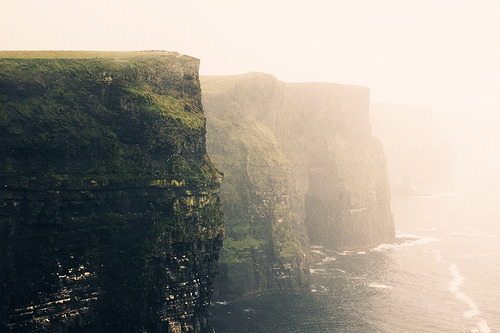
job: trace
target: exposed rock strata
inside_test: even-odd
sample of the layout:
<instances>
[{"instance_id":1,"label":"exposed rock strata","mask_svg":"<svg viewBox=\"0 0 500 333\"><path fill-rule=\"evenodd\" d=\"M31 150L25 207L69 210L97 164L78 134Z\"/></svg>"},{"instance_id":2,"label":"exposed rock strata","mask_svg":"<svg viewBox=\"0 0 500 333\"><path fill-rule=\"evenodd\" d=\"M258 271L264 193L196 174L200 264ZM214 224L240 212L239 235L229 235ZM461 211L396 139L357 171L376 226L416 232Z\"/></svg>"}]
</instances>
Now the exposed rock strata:
<instances>
[{"instance_id":1,"label":"exposed rock strata","mask_svg":"<svg viewBox=\"0 0 500 333\"><path fill-rule=\"evenodd\" d=\"M202 78L204 102L204 106L207 111L207 147L212 158L223 171L225 180L221 186L221 199L226 220L230 221L226 234L221 260L221 273L217 279L216 295L220 297L231 295L248 295L268 291L287 291L298 290L307 287L308 276L307 255L307 240L303 223L303 212L294 203L300 201L292 179L291 169L293 165L286 151L268 125L261 117L273 117L272 111L281 83L276 80L253 80L252 76L236 83L230 82L228 94L221 93L219 83L226 84L226 80L211 82Z\"/></svg>"},{"instance_id":2,"label":"exposed rock strata","mask_svg":"<svg viewBox=\"0 0 500 333\"><path fill-rule=\"evenodd\" d=\"M203 101L207 117L207 148L216 165L225 171L225 181L220 189L226 223L226 239L222 253L221 274L218 278L216 291L221 296L243 295L268 291L292 291L307 287L308 278L308 243L338 249L361 248L392 241L394 237L394 227L390 210L390 199L384 155L380 143L371 135L368 117L369 89L361 87L322 83L308 83L286 84L267 74L251 73L237 76L214 76L202 77Z\"/></svg>"},{"instance_id":3,"label":"exposed rock strata","mask_svg":"<svg viewBox=\"0 0 500 333\"><path fill-rule=\"evenodd\" d=\"M368 115L370 96L368 88L356 86L324 83L302 83L298 84L287 84L284 107L293 117L289 140L291 150L304 160L308 179L303 179L305 190L305 223L311 243L337 249L357 249L375 246L379 244L393 241L395 232L390 206L390 193L387 176L385 156L380 142L372 136Z\"/></svg>"},{"instance_id":4,"label":"exposed rock strata","mask_svg":"<svg viewBox=\"0 0 500 333\"><path fill-rule=\"evenodd\" d=\"M107 332L130 331L166 332L194 332L211 331L205 314L211 297L223 231L218 192L221 176L208 159L205 148L205 122L202 110L197 59L173 53L148 52L108 54L96 59L62 59L65 53L41 54L45 59L0 59L0 332ZM90 58L89 53L71 53L72 58ZM16 57L30 58L30 53L16 53Z\"/></svg>"}]
</instances>

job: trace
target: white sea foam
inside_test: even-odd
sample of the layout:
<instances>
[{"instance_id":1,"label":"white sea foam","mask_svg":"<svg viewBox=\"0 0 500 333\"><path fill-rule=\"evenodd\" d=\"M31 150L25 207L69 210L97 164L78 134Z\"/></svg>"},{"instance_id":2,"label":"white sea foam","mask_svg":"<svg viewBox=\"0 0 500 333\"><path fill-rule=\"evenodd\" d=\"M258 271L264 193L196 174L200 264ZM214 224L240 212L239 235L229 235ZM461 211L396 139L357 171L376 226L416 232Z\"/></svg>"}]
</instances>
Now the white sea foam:
<instances>
[{"instance_id":1,"label":"white sea foam","mask_svg":"<svg viewBox=\"0 0 500 333\"><path fill-rule=\"evenodd\" d=\"M315 268L317 269L310 268L310 272L311 274L315 274L319 272L326 272L326 269L322 268Z\"/></svg>"},{"instance_id":2,"label":"white sea foam","mask_svg":"<svg viewBox=\"0 0 500 333\"><path fill-rule=\"evenodd\" d=\"M481 319L477 324L478 329L477 332L484 333L490 333L491 331L491 330L488 325L486 321L487 320Z\"/></svg>"},{"instance_id":3,"label":"white sea foam","mask_svg":"<svg viewBox=\"0 0 500 333\"><path fill-rule=\"evenodd\" d=\"M228 302L226 301L216 301L215 304L222 305L228 305Z\"/></svg>"},{"instance_id":4,"label":"white sea foam","mask_svg":"<svg viewBox=\"0 0 500 333\"><path fill-rule=\"evenodd\" d=\"M371 251L380 251L387 250L393 248L395 248L397 244L380 244L380 245L372 249Z\"/></svg>"},{"instance_id":5,"label":"white sea foam","mask_svg":"<svg viewBox=\"0 0 500 333\"><path fill-rule=\"evenodd\" d=\"M324 255L326 254L320 250L312 249L311 252L314 253Z\"/></svg>"},{"instance_id":6,"label":"white sea foam","mask_svg":"<svg viewBox=\"0 0 500 333\"><path fill-rule=\"evenodd\" d=\"M451 273L454 278L449 283L449 288L448 286L449 291L453 292L457 292L459 290L459 286L463 283L464 279L464 277L460 275L460 274L457 268L456 264L451 264L449 269Z\"/></svg>"},{"instance_id":7,"label":"white sea foam","mask_svg":"<svg viewBox=\"0 0 500 333\"><path fill-rule=\"evenodd\" d=\"M459 290L460 284L461 286L465 279L459 272L456 264L450 264L449 268L453 278L449 283L448 290L454 294L456 298L464 302L469 306L469 310L463 312L463 317L470 318L478 315L481 313L478 308L474 301L468 296Z\"/></svg>"},{"instance_id":8,"label":"white sea foam","mask_svg":"<svg viewBox=\"0 0 500 333\"><path fill-rule=\"evenodd\" d=\"M343 273L345 273L347 272L341 269L337 269L335 270L339 271Z\"/></svg>"},{"instance_id":9,"label":"white sea foam","mask_svg":"<svg viewBox=\"0 0 500 333\"><path fill-rule=\"evenodd\" d=\"M399 243L387 244L382 244L370 250L371 251L382 251L395 248L404 247L427 244L431 242L439 241L439 239L431 237L420 236L412 234L405 233L400 231L396 231L397 238L405 240Z\"/></svg>"},{"instance_id":10,"label":"white sea foam","mask_svg":"<svg viewBox=\"0 0 500 333\"><path fill-rule=\"evenodd\" d=\"M481 312L475 302L471 298L461 291L460 292L460 287L463 283L465 281L465 277L461 275L456 264L452 262L449 267L450 272L453 278L448 284L448 289L455 297L463 302L468 305L469 309L462 312L463 316L466 318L470 318L478 316L482 313ZM491 331L487 323L483 318L479 317L479 321L477 324L477 328L472 329L472 332L489 333ZM442 258L442 254L440 250L436 250L436 260L440 262L445 262Z\"/></svg>"},{"instance_id":11,"label":"white sea foam","mask_svg":"<svg viewBox=\"0 0 500 333\"><path fill-rule=\"evenodd\" d=\"M328 257L328 256L324 258L321 263L323 264L324 263L332 261L334 261L337 259L334 257Z\"/></svg>"},{"instance_id":12,"label":"white sea foam","mask_svg":"<svg viewBox=\"0 0 500 333\"><path fill-rule=\"evenodd\" d=\"M397 231L396 234L396 238L409 239L410 239L407 243L412 243L417 242L421 243L422 242L427 242L438 241L440 240L433 237L429 237L412 234L401 231Z\"/></svg>"},{"instance_id":13,"label":"white sea foam","mask_svg":"<svg viewBox=\"0 0 500 333\"><path fill-rule=\"evenodd\" d=\"M392 288L392 287L382 284L375 283L371 283L370 282L369 287L375 288L388 289Z\"/></svg>"},{"instance_id":14,"label":"white sea foam","mask_svg":"<svg viewBox=\"0 0 500 333\"><path fill-rule=\"evenodd\" d=\"M341 255L346 255L359 254L359 252L357 251L352 251L346 250L342 252L339 252L336 254Z\"/></svg>"},{"instance_id":15,"label":"white sea foam","mask_svg":"<svg viewBox=\"0 0 500 333\"><path fill-rule=\"evenodd\" d=\"M326 286L320 285L316 288L316 286L314 285L312 285L311 290L311 292L315 293L319 291L321 292L325 292L328 291L328 288L324 287Z\"/></svg>"},{"instance_id":16,"label":"white sea foam","mask_svg":"<svg viewBox=\"0 0 500 333\"><path fill-rule=\"evenodd\" d=\"M366 254L366 252L364 251L361 251L357 252L357 254Z\"/></svg>"}]
</instances>

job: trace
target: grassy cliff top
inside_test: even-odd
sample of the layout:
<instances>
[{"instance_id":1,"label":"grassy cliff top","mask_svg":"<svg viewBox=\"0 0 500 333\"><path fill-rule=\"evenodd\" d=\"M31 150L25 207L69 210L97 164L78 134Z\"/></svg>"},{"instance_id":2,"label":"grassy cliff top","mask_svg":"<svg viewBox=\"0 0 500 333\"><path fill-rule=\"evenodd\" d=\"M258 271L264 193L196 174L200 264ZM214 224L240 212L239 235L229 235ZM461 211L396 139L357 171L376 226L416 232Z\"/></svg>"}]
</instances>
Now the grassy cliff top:
<instances>
[{"instance_id":1,"label":"grassy cliff top","mask_svg":"<svg viewBox=\"0 0 500 333\"><path fill-rule=\"evenodd\" d=\"M204 146L205 120L203 115L198 77L198 59L176 53L157 51L135 52L23 51L0 51L0 162L0 179L7 174L2 172L4 166L14 180L24 170L37 180L46 175L58 180L88 179L117 180L168 179L177 174L187 179L188 169L196 167L189 175L202 179L204 170L197 170L209 163L204 162Z\"/></svg>"},{"instance_id":2,"label":"grassy cliff top","mask_svg":"<svg viewBox=\"0 0 500 333\"><path fill-rule=\"evenodd\" d=\"M134 51L96 51L62 50L30 51L8 50L6 51L0 51L0 58L19 59L93 59L100 58L122 60L133 58L140 58L164 56L184 57L193 58L179 53L160 50Z\"/></svg>"},{"instance_id":3,"label":"grassy cliff top","mask_svg":"<svg viewBox=\"0 0 500 333\"><path fill-rule=\"evenodd\" d=\"M263 82L279 82L275 77L269 74L262 73L258 72L250 72L250 73L234 75L214 75L200 76L200 84L202 85L204 94L219 94L227 92L233 89L238 85L240 85L243 83L249 83L262 81Z\"/></svg>"},{"instance_id":4,"label":"grassy cliff top","mask_svg":"<svg viewBox=\"0 0 500 333\"><path fill-rule=\"evenodd\" d=\"M276 79L273 75L265 73L259 72L249 72L249 73L230 75L204 75L200 76L200 80L201 80L206 83L210 83L218 81L237 81L246 79L257 78L261 78Z\"/></svg>"},{"instance_id":5,"label":"grassy cliff top","mask_svg":"<svg viewBox=\"0 0 500 333\"><path fill-rule=\"evenodd\" d=\"M369 92L369 88L364 86L340 83L322 82L284 82L279 80L275 77L273 75L260 72L248 72L250 73L231 75L206 75L200 76L200 82L204 87L204 91L211 93L220 93L228 90L236 84L242 82L247 81L270 80L285 83L287 86L297 88L328 89L335 88L341 90L357 92Z\"/></svg>"}]
</instances>

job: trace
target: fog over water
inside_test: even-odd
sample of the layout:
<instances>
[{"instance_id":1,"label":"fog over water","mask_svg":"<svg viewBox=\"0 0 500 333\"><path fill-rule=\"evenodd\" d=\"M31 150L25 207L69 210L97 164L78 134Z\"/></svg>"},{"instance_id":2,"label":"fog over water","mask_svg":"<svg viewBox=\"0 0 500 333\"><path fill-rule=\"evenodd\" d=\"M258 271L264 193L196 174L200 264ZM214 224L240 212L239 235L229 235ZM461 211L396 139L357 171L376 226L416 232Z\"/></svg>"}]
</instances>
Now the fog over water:
<instances>
[{"instance_id":1,"label":"fog over water","mask_svg":"<svg viewBox=\"0 0 500 333\"><path fill-rule=\"evenodd\" d=\"M455 148L454 183L446 191L423 197L392 200L396 230L418 236L411 245L352 254L332 253L319 249L330 260L312 267L313 292L305 296L290 295L285 299L267 298L216 307L214 311L218 332L234 332L234 323L246 322L247 332L269 331L279 332L289 325L287 331L291 332L368 331L392 332L394 327L401 331L462 331L487 332L500 330L499 311L500 290L497 283L500 252L500 212L498 208L500 193L500 0L448 1L421 0L409 1L317 1L313 0L223 1L38 0L0 0L0 50L171 50L201 59L200 75L238 74L253 71L269 73L286 82L306 82L313 81L355 84L370 87L372 101L417 106L431 112L434 123ZM281 311L280 316L269 318L270 306ZM419 326L423 320L434 316L430 327ZM410 314L400 309L414 309ZM341 294L346 302L338 302Z\"/></svg>"}]
</instances>

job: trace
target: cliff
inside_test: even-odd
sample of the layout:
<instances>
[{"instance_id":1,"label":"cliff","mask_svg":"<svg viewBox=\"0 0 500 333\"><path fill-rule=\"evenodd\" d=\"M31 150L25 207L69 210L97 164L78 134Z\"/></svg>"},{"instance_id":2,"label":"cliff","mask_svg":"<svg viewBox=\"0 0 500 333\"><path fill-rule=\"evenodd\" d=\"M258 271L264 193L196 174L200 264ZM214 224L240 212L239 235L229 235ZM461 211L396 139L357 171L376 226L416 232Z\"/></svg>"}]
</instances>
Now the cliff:
<instances>
[{"instance_id":1,"label":"cliff","mask_svg":"<svg viewBox=\"0 0 500 333\"><path fill-rule=\"evenodd\" d=\"M293 115L293 123L289 142L291 149L305 161L307 179L303 180L306 189L305 198L305 223L311 243L337 249L357 249L370 247L393 241L395 236L394 225L390 208L390 194L384 152L380 143L371 133L368 114L370 97L369 89L357 86L322 83L289 84L285 98L285 109Z\"/></svg>"},{"instance_id":2,"label":"cliff","mask_svg":"<svg viewBox=\"0 0 500 333\"><path fill-rule=\"evenodd\" d=\"M309 242L335 249L361 248L392 241L394 237L394 227L390 210L390 197L384 156L380 143L371 135L368 117L369 89L361 87L323 83L284 83L267 74L250 73L236 76L210 76L201 78L204 105L207 118L207 148L216 165L225 172L225 180L221 187L221 197L226 223L226 238L221 256L221 274L217 279L216 293L220 296L234 296L270 291L291 291L306 288L308 281Z\"/></svg>"},{"instance_id":3,"label":"cliff","mask_svg":"<svg viewBox=\"0 0 500 333\"><path fill-rule=\"evenodd\" d=\"M205 126L198 75L199 60L169 52L0 52L0 125L0 332L84 332L153 331L158 332L211 331L205 315L210 299L223 232L223 224L218 195L221 176L208 159L205 144Z\"/></svg>"},{"instance_id":4,"label":"cliff","mask_svg":"<svg viewBox=\"0 0 500 333\"><path fill-rule=\"evenodd\" d=\"M423 191L432 191L442 185L446 184L453 174L454 156L454 149L451 144L442 134L432 117L431 110L421 107L382 103L372 103L370 107L370 116L374 135L381 140L387 157L388 165L388 171L393 190L400 190L401 184L406 182L419 185Z\"/></svg>"},{"instance_id":5,"label":"cliff","mask_svg":"<svg viewBox=\"0 0 500 333\"><path fill-rule=\"evenodd\" d=\"M286 151L263 117L272 119L274 106L282 84L270 76L255 75L223 78L201 77L203 101L207 116L207 148L217 167L224 171L224 181L221 186L221 198L226 224L226 236L221 254L221 272L216 281L216 297L249 295L266 291L288 291L299 290L308 286L307 239L299 210L292 204L298 199L294 190L290 172L293 165Z\"/></svg>"}]
</instances>

